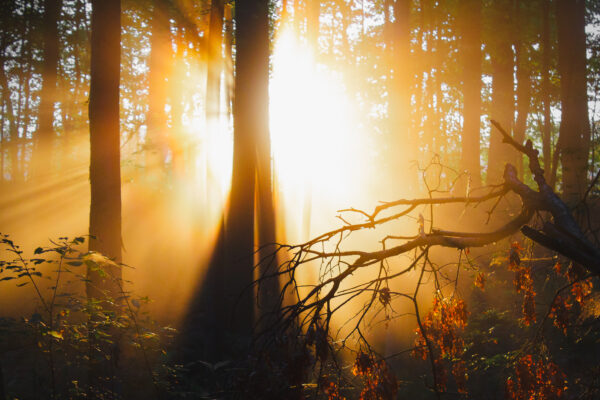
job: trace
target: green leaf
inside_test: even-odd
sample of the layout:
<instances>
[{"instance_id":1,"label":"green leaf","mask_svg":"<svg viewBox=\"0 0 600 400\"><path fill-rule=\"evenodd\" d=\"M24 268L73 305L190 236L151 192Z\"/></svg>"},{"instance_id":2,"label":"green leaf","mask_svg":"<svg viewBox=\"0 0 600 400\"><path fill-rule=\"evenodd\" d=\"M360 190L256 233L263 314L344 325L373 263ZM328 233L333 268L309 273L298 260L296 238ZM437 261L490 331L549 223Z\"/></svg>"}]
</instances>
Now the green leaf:
<instances>
[{"instance_id":1,"label":"green leaf","mask_svg":"<svg viewBox=\"0 0 600 400\"><path fill-rule=\"evenodd\" d=\"M48 334L53 337L60 340L64 339L63 334L61 332L53 331L49 331Z\"/></svg>"}]
</instances>

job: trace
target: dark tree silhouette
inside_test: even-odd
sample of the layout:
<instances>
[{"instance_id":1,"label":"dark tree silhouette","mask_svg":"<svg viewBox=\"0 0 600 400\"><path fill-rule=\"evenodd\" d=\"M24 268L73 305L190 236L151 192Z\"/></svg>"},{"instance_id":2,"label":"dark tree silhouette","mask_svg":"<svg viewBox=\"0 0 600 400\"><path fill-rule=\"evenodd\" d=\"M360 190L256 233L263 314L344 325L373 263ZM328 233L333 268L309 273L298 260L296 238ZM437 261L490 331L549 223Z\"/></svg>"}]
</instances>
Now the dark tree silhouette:
<instances>
[{"instance_id":1,"label":"dark tree silhouette","mask_svg":"<svg viewBox=\"0 0 600 400\"><path fill-rule=\"evenodd\" d=\"M120 0L96 0L92 2L91 47L91 73L89 111L90 125L90 178L91 196L89 232L92 237L89 244L90 250L98 252L118 262L121 260L121 200L119 98L120 62L120 19L121 9ZM96 270L88 269L88 297L101 298L106 285L121 277L120 268L115 265L107 269L112 279L105 280Z\"/></svg>"},{"instance_id":2,"label":"dark tree silhouette","mask_svg":"<svg viewBox=\"0 0 600 400\"><path fill-rule=\"evenodd\" d=\"M492 3L490 11L493 17L492 31L488 40L492 71L492 101L490 107L490 116L497 121L510 133L512 129L515 108L513 82L514 57L510 35L510 31L512 27L510 15L511 2L507 0L499 0ZM504 163L514 160L514 154L508 145L503 143L497 135L491 135L489 148L488 161L487 183L497 182L501 177Z\"/></svg>"},{"instance_id":3,"label":"dark tree silhouette","mask_svg":"<svg viewBox=\"0 0 600 400\"><path fill-rule=\"evenodd\" d=\"M224 4L223 0L212 0L210 8L209 26L207 44L207 69L206 92L206 122L209 130L214 134L219 119L220 101L221 74L223 67L223 58L222 53L223 33Z\"/></svg>"},{"instance_id":4,"label":"dark tree silhouette","mask_svg":"<svg viewBox=\"0 0 600 400\"><path fill-rule=\"evenodd\" d=\"M556 151L560 152L561 161L563 169L562 179L564 199L571 203L581 199L587 188L587 172L590 143L590 129L588 115L588 108L586 66L585 4L584 0L557 0L558 51L559 57L558 67L561 80L561 101L562 113L559 138Z\"/></svg>"},{"instance_id":5,"label":"dark tree silhouette","mask_svg":"<svg viewBox=\"0 0 600 400\"><path fill-rule=\"evenodd\" d=\"M164 108L167 103L167 78L172 55L169 10L168 3L164 0L155 0L152 13L151 50L149 64L149 102L147 118L147 136L146 145L147 167L153 167L162 166L168 152L167 129L167 115Z\"/></svg>"},{"instance_id":6,"label":"dark tree silhouette","mask_svg":"<svg viewBox=\"0 0 600 400\"><path fill-rule=\"evenodd\" d=\"M530 46L527 34L527 24L528 18L526 6L521 0L517 0L514 4L514 15L513 19L516 23L516 27L513 34L513 46L515 50L516 77L517 83L516 93L517 101L516 107L517 117L514 123L514 138L519 144L524 142L531 102L531 88L532 90L531 75ZM522 179L523 174L523 158L521 154L517 154L516 165L515 165Z\"/></svg>"},{"instance_id":7,"label":"dark tree silhouette","mask_svg":"<svg viewBox=\"0 0 600 400\"><path fill-rule=\"evenodd\" d=\"M551 58L552 48L550 37L550 32L551 26L550 22L551 10L551 0L543 0L543 9L541 29L541 76L542 80L540 89L540 93L543 110L542 147L545 172L546 179L553 189L555 185L557 161L553 162L552 144L551 141L552 123L550 110L551 106L550 62Z\"/></svg>"},{"instance_id":8,"label":"dark tree silhouette","mask_svg":"<svg viewBox=\"0 0 600 400\"><path fill-rule=\"evenodd\" d=\"M229 327L233 333L251 338L254 320L253 293L246 288L253 281L255 214L255 192L258 191L258 212L262 219L269 220L265 213L272 211L270 157L268 118L269 40L268 0L261 0L252 2L237 2L235 10L236 26L236 56L235 85L233 109L234 123L234 143L232 185L225 227L225 237L227 261L226 266L227 281L224 290L225 315L231 315ZM258 232L262 239L269 240L270 233L265 231L266 227L259 223Z\"/></svg>"},{"instance_id":9,"label":"dark tree silhouette","mask_svg":"<svg viewBox=\"0 0 600 400\"><path fill-rule=\"evenodd\" d=\"M460 45L463 73L462 77L463 97L463 120L461 159L461 169L469 172L474 187L481 186L480 147L481 86L482 60L481 44L482 26L481 2L477 0L460 2L459 16Z\"/></svg>"},{"instance_id":10,"label":"dark tree silhouette","mask_svg":"<svg viewBox=\"0 0 600 400\"><path fill-rule=\"evenodd\" d=\"M36 133L36 151L34 162L35 167L33 173L38 176L47 172L51 166L51 147L55 137L53 124L54 118L54 109L57 98L56 94L58 69L59 63L59 41L58 24L62 2L62 0L46 0L44 3L44 17L43 25L44 35L43 56L44 58L42 88L40 96L39 117L38 131Z\"/></svg>"}]
</instances>

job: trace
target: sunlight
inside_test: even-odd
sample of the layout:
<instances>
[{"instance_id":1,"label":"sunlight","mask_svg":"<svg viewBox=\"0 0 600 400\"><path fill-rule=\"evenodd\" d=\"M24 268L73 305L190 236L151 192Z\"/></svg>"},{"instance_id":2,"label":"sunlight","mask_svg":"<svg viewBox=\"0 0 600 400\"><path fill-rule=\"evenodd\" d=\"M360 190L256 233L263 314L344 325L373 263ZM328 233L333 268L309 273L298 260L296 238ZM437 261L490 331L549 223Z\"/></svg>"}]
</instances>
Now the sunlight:
<instances>
[{"instance_id":1,"label":"sunlight","mask_svg":"<svg viewBox=\"0 0 600 400\"><path fill-rule=\"evenodd\" d=\"M309 48L297 40L292 30L284 28L276 43L273 59L273 74L270 86L270 124L275 171L279 193L283 199L284 207L289 210L303 210L304 227L298 234L305 238L309 233L311 204L327 209L330 219L337 208L344 207L352 203L364 174L359 161L364 158L364 136L360 132L353 107L340 76L315 62L313 55ZM287 223L300 222L298 212Z\"/></svg>"}]
</instances>

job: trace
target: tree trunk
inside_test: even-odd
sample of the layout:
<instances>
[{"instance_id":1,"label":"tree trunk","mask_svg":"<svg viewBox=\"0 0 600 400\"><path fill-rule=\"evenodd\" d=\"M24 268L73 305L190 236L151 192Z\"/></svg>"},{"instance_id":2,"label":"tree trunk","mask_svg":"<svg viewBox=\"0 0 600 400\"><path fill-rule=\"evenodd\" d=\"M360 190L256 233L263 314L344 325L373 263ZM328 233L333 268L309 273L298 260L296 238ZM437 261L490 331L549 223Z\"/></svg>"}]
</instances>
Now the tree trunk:
<instances>
[{"instance_id":1,"label":"tree trunk","mask_svg":"<svg viewBox=\"0 0 600 400\"><path fill-rule=\"evenodd\" d=\"M320 31L320 1L316 0L312 0L306 4L307 10L307 40L315 58L318 58L319 50L318 40Z\"/></svg>"},{"instance_id":2,"label":"tree trunk","mask_svg":"<svg viewBox=\"0 0 600 400\"><path fill-rule=\"evenodd\" d=\"M520 9L520 0L515 0L515 14L514 18L517 23L514 44L516 60L516 67L517 87L516 91L517 97L517 118L514 125L514 139L520 144L524 143L527 124L531 101L531 88L530 59L527 41L522 27L526 22ZM517 159L516 166L520 178L523 179L523 154L516 154Z\"/></svg>"},{"instance_id":3,"label":"tree trunk","mask_svg":"<svg viewBox=\"0 0 600 400\"><path fill-rule=\"evenodd\" d=\"M216 127L218 126L220 106L221 73L223 68L223 58L222 54L223 34L224 5L223 0L212 0L211 3L208 38L207 67L206 100L205 116L207 125L209 129L209 134L216 134Z\"/></svg>"},{"instance_id":4,"label":"tree trunk","mask_svg":"<svg viewBox=\"0 0 600 400\"><path fill-rule=\"evenodd\" d=\"M155 0L152 16L151 38L150 42L151 50L149 64L149 101L147 121L146 150L146 168L162 167L168 153L167 130L167 116L165 110L165 106L167 102L167 79L171 57L170 23L167 5L165 0Z\"/></svg>"},{"instance_id":5,"label":"tree trunk","mask_svg":"<svg viewBox=\"0 0 600 400\"><path fill-rule=\"evenodd\" d=\"M562 112L559 141L561 154L563 194L566 203L573 203L581 199L587 188L587 179L588 159L590 144L590 129L588 115L587 82L586 77L586 45L585 22L585 0L557 0L557 14L559 59L558 66L561 83L561 98Z\"/></svg>"},{"instance_id":6,"label":"tree trunk","mask_svg":"<svg viewBox=\"0 0 600 400\"><path fill-rule=\"evenodd\" d=\"M228 280L225 287L225 314L229 320L228 327L230 332L241 339L249 339L252 333L254 310L253 292L247 286L253 281L254 243L255 182L257 169L257 144L264 135L268 135L269 28L267 0L235 2L236 32L236 69L233 110L234 116L234 143L232 185L226 223L227 274Z\"/></svg>"},{"instance_id":7,"label":"tree trunk","mask_svg":"<svg viewBox=\"0 0 600 400\"><path fill-rule=\"evenodd\" d=\"M552 123L550 109L551 104L550 67L550 55L552 51L550 39L550 0L543 0L542 33L541 38L542 56L541 75L542 79L541 86L541 96L543 111L542 144L543 160L546 180L553 189L556 178L556 172L552 160L552 148L551 139Z\"/></svg>"},{"instance_id":8,"label":"tree trunk","mask_svg":"<svg viewBox=\"0 0 600 400\"><path fill-rule=\"evenodd\" d=\"M91 58L89 112L90 140L90 178L91 198L89 231L90 235L89 250L99 253L115 261L99 261L94 265L88 265L86 288L88 299L108 300L101 303L104 311L116 310L122 299L122 271L118 264L121 260L121 199L120 154L119 90L120 70L120 0L92 0L91 35ZM90 352L89 387L88 396L94 398L95 390L119 392L114 377L118 368L118 337L113 326L109 324L107 328L97 327L90 331ZM113 345L96 341L92 333L98 329L105 330L106 334L112 337ZM90 323L93 327L104 316L93 313L90 317ZM96 349L100 349L100 354L95 354Z\"/></svg>"},{"instance_id":9,"label":"tree trunk","mask_svg":"<svg viewBox=\"0 0 600 400\"><path fill-rule=\"evenodd\" d=\"M44 39L43 55L44 59L42 75L43 76L39 110L39 123L35 138L35 153L33 161L34 166L33 171L34 176L38 177L48 171L51 164L51 156L52 152L51 147L55 138L53 125L54 115L54 107L57 100L56 91L58 73L59 55L59 44L58 21L62 4L62 0L45 0L44 5L44 19L43 23Z\"/></svg>"},{"instance_id":10,"label":"tree trunk","mask_svg":"<svg viewBox=\"0 0 600 400\"><path fill-rule=\"evenodd\" d=\"M507 132L511 133L514 117L514 86L513 79L514 57L510 35L511 23L510 14L505 11L511 7L508 0L498 0L493 5L497 32L490 40L489 44L492 67L492 101L490 113L492 119L496 120ZM512 163L515 156L514 150L507 144L503 143L500 135L491 134L490 139L488 161L487 184L496 184L501 181L505 163Z\"/></svg>"},{"instance_id":11,"label":"tree trunk","mask_svg":"<svg viewBox=\"0 0 600 400\"><path fill-rule=\"evenodd\" d=\"M12 182L15 178L17 165L16 160L16 145L17 131L15 128L17 124L17 120L14 111L14 105L11 96L10 97L11 92L8 86L8 80L4 66L4 59L3 54L0 54L0 87L2 87L3 99L3 106L6 110L3 114L3 118L8 120L8 136L9 140L7 144L3 136L2 151L1 155L2 159L2 163L4 164L5 151L7 147L9 151L7 153L10 159L10 174ZM3 120L2 129L6 126ZM4 174L4 168L2 170ZM4 135L3 129L2 134Z\"/></svg>"},{"instance_id":12,"label":"tree trunk","mask_svg":"<svg viewBox=\"0 0 600 400\"><path fill-rule=\"evenodd\" d=\"M90 218L90 250L98 252L118 262L121 260L121 199L120 154L119 95L120 61L120 0L92 0L91 71L89 108L90 136L90 177L91 195ZM88 297L103 298L103 293L98 290L105 289L106 283L96 270L88 270ZM116 266L108 271L116 280L121 279L121 270Z\"/></svg>"},{"instance_id":13,"label":"tree trunk","mask_svg":"<svg viewBox=\"0 0 600 400\"><path fill-rule=\"evenodd\" d=\"M409 154L416 154L417 142L413 136L410 128L411 92L411 78L413 69L411 65L410 46L410 20L411 0L396 0L394 4L394 21L392 26L393 38L391 45L392 51L392 75L388 113L391 130L393 147L392 159L397 160L393 166L395 173L407 170L414 158L408 158ZM415 185L412 181L407 186ZM401 149L409 150L403 153Z\"/></svg>"},{"instance_id":14,"label":"tree trunk","mask_svg":"<svg viewBox=\"0 0 600 400\"><path fill-rule=\"evenodd\" d=\"M186 82L182 79L171 79L169 85L171 102L171 121L169 146L171 151L171 167L176 176L181 176L186 169L186 148L189 147L184 132L183 118L185 111L184 97ZM174 35L177 39L176 41L177 45L176 52L171 59L171 76L181 76L178 74L184 74L186 67L184 59L184 50L187 43L185 40L185 35L182 27L180 26Z\"/></svg>"}]
</instances>

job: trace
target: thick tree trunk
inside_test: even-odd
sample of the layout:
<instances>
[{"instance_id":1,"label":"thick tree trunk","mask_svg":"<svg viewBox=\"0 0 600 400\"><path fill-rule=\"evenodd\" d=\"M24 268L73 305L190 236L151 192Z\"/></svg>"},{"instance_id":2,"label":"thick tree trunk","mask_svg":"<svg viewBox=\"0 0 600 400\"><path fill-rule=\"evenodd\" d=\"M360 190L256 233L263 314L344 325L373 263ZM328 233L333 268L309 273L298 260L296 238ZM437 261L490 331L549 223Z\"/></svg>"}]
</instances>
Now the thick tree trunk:
<instances>
[{"instance_id":1,"label":"thick tree trunk","mask_svg":"<svg viewBox=\"0 0 600 400\"><path fill-rule=\"evenodd\" d=\"M10 172L11 180L14 181L16 174L17 165L16 160L16 145L17 131L15 128L17 125L17 119L14 113L14 105L11 96L10 97L11 92L8 86L8 80L4 66L4 59L3 54L0 57L0 86L2 89L2 94L3 101L2 105L4 108L3 118L8 120L7 128L9 141L7 143L4 139L4 131L0 132L3 136L2 141L2 150L1 154L3 166L2 170L4 174L4 158L6 154L9 156L10 162ZM6 125L3 119L2 129Z\"/></svg>"},{"instance_id":2,"label":"thick tree trunk","mask_svg":"<svg viewBox=\"0 0 600 400\"><path fill-rule=\"evenodd\" d=\"M269 29L267 0L259 0L250 2L245 1L235 3L236 33L236 69L233 110L234 114L234 146L232 180L232 185L226 223L226 252L229 258L226 264L228 280L225 287L225 312L229 319L228 330L240 338L250 338L252 333L254 310L253 293L247 286L253 281L254 249L254 240L255 184L257 169L257 153L264 155L264 149L257 148L257 144L268 132Z\"/></svg>"},{"instance_id":3,"label":"thick tree trunk","mask_svg":"<svg viewBox=\"0 0 600 400\"><path fill-rule=\"evenodd\" d=\"M25 180L31 178L34 160L29 159L29 164L27 164L26 150L28 146L27 142L29 140L27 136L32 118L32 109L30 105L32 98L31 94L32 90L31 85L34 72L34 68L32 63L27 63L21 75L23 89L21 94L23 99L19 104L20 108L17 117L19 124L15 126L16 131L15 133L18 158L17 177L20 180ZM31 59L32 55L32 50L30 46L27 46L25 59ZM17 132L20 126L22 129L22 133Z\"/></svg>"},{"instance_id":4,"label":"thick tree trunk","mask_svg":"<svg viewBox=\"0 0 600 400\"><path fill-rule=\"evenodd\" d=\"M392 57L392 76L388 112L392 138L391 142L393 147L392 154L392 159L397 160L393 166L395 173L407 170L414 158L410 158L409 154L416 155L417 141L410 129L411 121L411 79L413 70L410 49L410 20L411 0L396 0L393 7L394 19L391 29L393 38L391 43ZM414 186L415 182L402 182L403 185Z\"/></svg>"},{"instance_id":5,"label":"thick tree trunk","mask_svg":"<svg viewBox=\"0 0 600 400\"><path fill-rule=\"evenodd\" d=\"M496 120L507 132L511 132L514 118L514 84L513 79L514 57L510 35L511 22L510 15L506 10L510 9L510 2L506 0L499 0L494 3L494 10L497 34L492 37L489 44L492 67L492 101L490 113L492 119ZM487 184L498 184L502 179L502 175L505 163L513 163L515 152L510 146L502 142L502 138L498 135L490 135L490 141L488 159Z\"/></svg>"},{"instance_id":6,"label":"thick tree trunk","mask_svg":"<svg viewBox=\"0 0 600 400\"><path fill-rule=\"evenodd\" d=\"M43 55L44 59L42 75L43 75L42 86L40 97L39 116L39 123L35 138L35 153L33 163L34 166L33 171L34 176L38 177L48 171L51 163L51 157L52 152L51 147L55 138L53 125L54 117L54 107L57 100L56 91L58 73L59 55L59 42L58 23L62 2L61 0L45 0L44 5L44 19L43 23L44 39Z\"/></svg>"},{"instance_id":7,"label":"thick tree trunk","mask_svg":"<svg viewBox=\"0 0 600 400\"><path fill-rule=\"evenodd\" d=\"M515 0L515 20L517 24L514 44L516 60L516 67L517 87L516 91L517 99L517 117L514 126L514 139L520 144L524 144L525 135L530 107L531 88L530 59L528 47L522 27L526 22L522 14L520 0ZM523 154L517 154L516 165L519 177L523 179Z\"/></svg>"},{"instance_id":8,"label":"thick tree trunk","mask_svg":"<svg viewBox=\"0 0 600 400\"><path fill-rule=\"evenodd\" d=\"M122 271L118 264L121 260L121 199L120 154L119 90L120 72L120 19L121 7L120 0L92 0L91 35L91 59L89 113L90 139L90 178L91 198L89 231L90 235L89 250L100 253L116 262L109 262L99 259L93 259L97 265L88 265L86 288L88 299L96 299L109 300L101 303L105 311L116 310L123 296L121 287ZM92 352L90 360L88 397L95 398L95 390L118 392L117 382L114 378L118 370L118 337L114 331L114 327L110 324L105 333L112 336L114 345L96 341L91 333L89 340ZM93 313L90 317L93 324L104 316ZM100 348L100 354L94 353L96 348Z\"/></svg>"},{"instance_id":9,"label":"thick tree trunk","mask_svg":"<svg viewBox=\"0 0 600 400\"><path fill-rule=\"evenodd\" d=\"M167 4L165 0L155 0L152 16L151 38L150 42L151 50L149 64L149 103L147 121L146 152L146 168L161 167L166 158L168 152L167 127L167 116L165 110L165 106L167 102L167 79L172 52L170 34L170 24Z\"/></svg>"},{"instance_id":10,"label":"thick tree trunk","mask_svg":"<svg viewBox=\"0 0 600 400\"><path fill-rule=\"evenodd\" d=\"M586 77L586 45L585 22L585 0L558 0L557 6L559 61L558 67L561 81L561 96L562 112L559 141L561 154L563 194L566 203L572 203L581 199L587 188L587 174L590 143L590 129L588 115L587 82Z\"/></svg>"},{"instance_id":11,"label":"thick tree trunk","mask_svg":"<svg viewBox=\"0 0 600 400\"><path fill-rule=\"evenodd\" d=\"M13 143L11 147L11 156L14 174L12 176L13 182L17 182L25 179L25 142L27 138L26 134L30 117L30 110L29 106L33 68L33 64L24 60L32 60L31 31L31 18L24 18L20 25L21 51L20 71L18 72L19 82L18 94L16 107L15 120L11 130L11 140ZM25 9L25 15L30 15L31 11L31 5ZM22 128L22 134L18 131Z\"/></svg>"},{"instance_id":12,"label":"thick tree trunk","mask_svg":"<svg viewBox=\"0 0 600 400\"><path fill-rule=\"evenodd\" d=\"M219 119L220 101L221 74L223 67L223 58L222 54L223 34L224 5L223 0L212 0L211 5L209 23L207 62L206 104L206 122L209 129L210 133L214 134Z\"/></svg>"},{"instance_id":13,"label":"thick tree trunk","mask_svg":"<svg viewBox=\"0 0 600 400\"><path fill-rule=\"evenodd\" d=\"M258 288L258 316L260 324L257 329L268 328L274 320L278 304L277 300L280 292L279 277L272 277L264 279L265 276L275 273L279 265L277 258L272 256L276 239L276 221L274 204L272 160L271 153L271 140L269 128L269 57L270 53L269 38L269 21L266 8L269 1L262 0L256 11L259 16L256 20L256 25L254 35L255 78L257 82L255 101L260 104L255 105L253 125L256 145L257 168L256 172L257 182L257 201L256 212L258 228L259 263L259 276L262 281ZM313 0L308 18L309 26L309 35L316 58L318 51L317 41L319 33L319 1Z\"/></svg>"},{"instance_id":14,"label":"thick tree trunk","mask_svg":"<svg viewBox=\"0 0 600 400\"><path fill-rule=\"evenodd\" d=\"M542 144L543 160L546 180L553 189L557 174L552 161L552 148L551 139L552 123L550 110L551 100L550 93L551 89L550 82L550 55L552 51L550 39L550 0L544 0L543 5L542 28L541 42L542 50L542 61L541 72L542 76L541 89L541 96L543 111Z\"/></svg>"},{"instance_id":15,"label":"thick tree trunk","mask_svg":"<svg viewBox=\"0 0 600 400\"><path fill-rule=\"evenodd\" d=\"M91 195L90 218L90 250L98 252L118 262L121 260L121 199L120 154L119 95L120 61L120 0L93 0L92 7L91 71L89 110L90 132L90 175ZM88 273L88 297L103 297L102 289L107 285L97 271L90 269ZM107 271L117 280L121 278L120 269L115 266Z\"/></svg>"},{"instance_id":16,"label":"thick tree trunk","mask_svg":"<svg viewBox=\"0 0 600 400\"><path fill-rule=\"evenodd\" d=\"M189 139L186 135L183 120L185 112L185 105L186 101L185 96L187 83L185 79L171 79L169 82L171 105L171 124L169 138L169 145L171 152L171 167L177 176L181 176L187 171L193 169L189 163L189 151L190 146ZM185 52L189 42L186 39L184 27L178 26L174 36L176 39L176 51L171 60L171 76L176 77L186 73L187 67L185 60Z\"/></svg>"},{"instance_id":17,"label":"thick tree trunk","mask_svg":"<svg viewBox=\"0 0 600 400\"><path fill-rule=\"evenodd\" d=\"M319 50L318 41L320 30L320 1L316 0L308 1L306 5L307 9L307 40L310 47L316 59L318 56Z\"/></svg>"}]
</instances>

